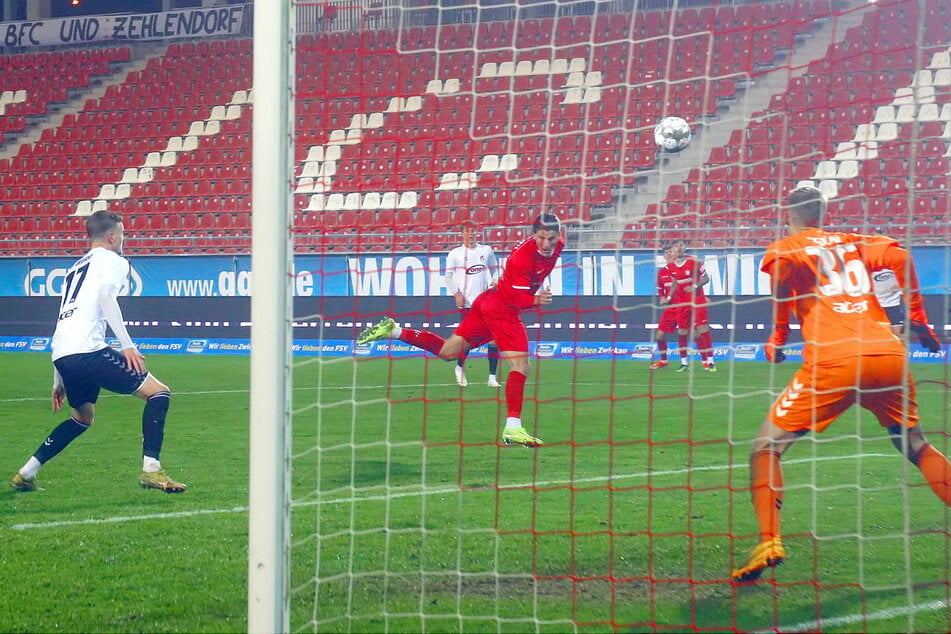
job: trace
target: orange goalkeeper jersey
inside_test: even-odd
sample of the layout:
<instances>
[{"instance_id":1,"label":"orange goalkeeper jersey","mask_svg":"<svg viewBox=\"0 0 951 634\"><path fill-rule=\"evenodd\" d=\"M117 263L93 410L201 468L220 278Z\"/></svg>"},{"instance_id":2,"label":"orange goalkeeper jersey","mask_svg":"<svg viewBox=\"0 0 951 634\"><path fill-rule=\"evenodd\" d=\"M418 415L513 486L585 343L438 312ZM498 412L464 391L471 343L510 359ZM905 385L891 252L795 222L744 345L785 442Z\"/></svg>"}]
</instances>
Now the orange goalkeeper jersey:
<instances>
[{"instance_id":1,"label":"orange goalkeeper jersey","mask_svg":"<svg viewBox=\"0 0 951 634\"><path fill-rule=\"evenodd\" d=\"M891 332L888 318L876 299L871 272L886 268L895 271L901 285L908 293L909 305L913 312L922 305L912 264L906 251L889 237L831 232L816 228L808 228L795 235L781 239L770 244L760 270L770 275L775 301L775 322L777 328L788 327L790 309L800 321L805 345L803 355L808 364L858 355L906 355L903 343Z\"/></svg>"}]
</instances>

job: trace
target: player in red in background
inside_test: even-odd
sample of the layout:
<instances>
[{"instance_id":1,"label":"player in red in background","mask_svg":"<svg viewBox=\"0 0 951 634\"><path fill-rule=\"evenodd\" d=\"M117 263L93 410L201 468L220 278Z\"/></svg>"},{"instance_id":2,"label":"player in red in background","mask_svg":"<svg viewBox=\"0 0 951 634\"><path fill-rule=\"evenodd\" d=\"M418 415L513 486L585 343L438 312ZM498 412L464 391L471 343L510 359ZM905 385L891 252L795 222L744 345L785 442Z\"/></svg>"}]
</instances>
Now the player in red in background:
<instances>
[{"instance_id":1,"label":"player in red in background","mask_svg":"<svg viewBox=\"0 0 951 634\"><path fill-rule=\"evenodd\" d=\"M524 430L521 419L525 383L530 370L528 333L518 314L521 310L551 304L552 292L541 286L553 269L564 246L560 233L560 221L553 213L542 213L533 222L533 235L515 248L507 259L502 275L496 284L479 295L453 334L447 340L431 332L399 327L390 316L364 330L357 338L358 345L382 338L397 339L429 352L445 360L455 360L468 354L469 350L491 340L497 343L500 356L509 363L510 370L505 385L507 417L502 437L504 443L535 447L544 443Z\"/></svg>"},{"instance_id":2,"label":"player in red in background","mask_svg":"<svg viewBox=\"0 0 951 634\"><path fill-rule=\"evenodd\" d=\"M671 334L678 333L678 349L681 360L681 367L687 367L687 332L678 330L678 319L681 308L670 306L672 292L674 283L667 265L673 262L675 258L675 250L671 244L666 244L663 249L663 254L667 264L657 270L657 292L659 304L665 307L661 315L655 335L660 360L650 365L651 371L669 366L666 337Z\"/></svg>"},{"instance_id":3,"label":"player in red in background","mask_svg":"<svg viewBox=\"0 0 951 634\"><path fill-rule=\"evenodd\" d=\"M682 349L686 349L686 339L688 335L695 340L705 371L716 372L712 351L712 342L709 330L709 321L706 297L702 287L709 282L709 278L700 260L693 256L685 255L686 244L682 239L675 239L669 243L673 260L667 264L666 268L673 282L672 290L670 294L670 306L677 309L677 323ZM688 366L684 355L677 372L687 371Z\"/></svg>"},{"instance_id":4,"label":"player in red in background","mask_svg":"<svg viewBox=\"0 0 951 634\"><path fill-rule=\"evenodd\" d=\"M913 330L926 349L935 353L942 346L927 323L913 262L906 251L888 237L829 232L820 228L827 204L819 189L801 186L789 194L787 205L789 236L769 245L760 270L770 275L774 299L774 330L766 345L767 358L775 364L785 359L783 348L788 339L790 311L800 320L804 343L803 364L769 410L751 449L750 466L751 496L759 527L760 541L747 564L731 573L734 582L754 582L766 568L781 564L786 556L780 533L780 513L783 503L782 454L808 431L821 432L856 401L874 414L900 452L919 469L937 496L951 506L951 463L926 440L920 428L914 382L909 371L905 345L892 332L889 321L875 296L871 274L886 268L894 272L905 295Z\"/></svg>"}]
</instances>

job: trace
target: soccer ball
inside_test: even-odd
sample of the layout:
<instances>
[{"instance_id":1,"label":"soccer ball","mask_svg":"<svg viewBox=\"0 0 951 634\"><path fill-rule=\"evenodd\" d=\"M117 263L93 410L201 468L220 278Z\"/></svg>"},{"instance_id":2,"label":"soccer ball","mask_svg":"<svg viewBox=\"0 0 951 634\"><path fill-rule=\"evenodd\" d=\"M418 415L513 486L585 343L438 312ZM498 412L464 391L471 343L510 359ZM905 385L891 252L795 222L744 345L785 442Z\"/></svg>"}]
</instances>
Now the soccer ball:
<instances>
[{"instance_id":1,"label":"soccer ball","mask_svg":"<svg viewBox=\"0 0 951 634\"><path fill-rule=\"evenodd\" d=\"M669 152L678 152L684 149L689 145L691 138L691 132L689 124L683 119L679 117L666 117L657 124L654 129L654 136L656 144L663 149Z\"/></svg>"}]
</instances>

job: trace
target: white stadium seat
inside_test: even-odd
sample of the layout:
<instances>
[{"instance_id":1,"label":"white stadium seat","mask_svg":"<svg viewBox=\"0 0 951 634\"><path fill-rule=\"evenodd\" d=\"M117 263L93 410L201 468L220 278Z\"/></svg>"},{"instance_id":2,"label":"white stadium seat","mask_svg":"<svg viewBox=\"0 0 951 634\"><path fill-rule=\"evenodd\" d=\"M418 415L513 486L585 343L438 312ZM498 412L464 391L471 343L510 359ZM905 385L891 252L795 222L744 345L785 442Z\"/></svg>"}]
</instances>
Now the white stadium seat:
<instances>
[{"instance_id":1,"label":"white stadium seat","mask_svg":"<svg viewBox=\"0 0 951 634\"><path fill-rule=\"evenodd\" d=\"M415 207L418 202L418 194L414 191L403 191L400 195L397 207L400 209L407 209Z\"/></svg>"},{"instance_id":2,"label":"white stadium seat","mask_svg":"<svg viewBox=\"0 0 951 634\"><path fill-rule=\"evenodd\" d=\"M951 51L945 50L936 53L932 56L932 60L928 67L934 69L951 68Z\"/></svg>"},{"instance_id":3,"label":"white stadium seat","mask_svg":"<svg viewBox=\"0 0 951 634\"><path fill-rule=\"evenodd\" d=\"M361 194L358 192L351 192L347 193L342 208L345 210L359 210L361 203Z\"/></svg>"},{"instance_id":4,"label":"white stadium seat","mask_svg":"<svg viewBox=\"0 0 951 634\"><path fill-rule=\"evenodd\" d=\"M824 161L820 161L817 166L816 172L813 178L819 180L834 178L837 171L837 165L835 161L826 160Z\"/></svg>"},{"instance_id":5,"label":"white stadium seat","mask_svg":"<svg viewBox=\"0 0 951 634\"><path fill-rule=\"evenodd\" d=\"M827 179L819 182L818 188L828 201L838 196L838 182L833 179Z\"/></svg>"},{"instance_id":6,"label":"white stadium seat","mask_svg":"<svg viewBox=\"0 0 951 634\"><path fill-rule=\"evenodd\" d=\"M899 123L911 122L917 120L916 112L918 107L914 104L906 104L898 107L895 116L895 121Z\"/></svg>"},{"instance_id":7,"label":"white stadium seat","mask_svg":"<svg viewBox=\"0 0 951 634\"><path fill-rule=\"evenodd\" d=\"M517 155L513 154L506 154L501 157L499 168L500 171L510 171L516 169L518 165Z\"/></svg>"},{"instance_id":8,"label":"white stadium seat","mask_svg":"<svg viewBox=\"0 0 951 634\"><path fill-rule=\"evenodd\" d=\"M396 192L389 191L391 192L384 192L381 197L380 206L381 209L396 209L398 205L398 196Z\"/></svg>"},{"instance_id":9,"label":"white stadium seat","mask_svg":"<svg viewBox=\"0 0 951 634\"><path fill-rule=\"evenodd\" d=\"M321 193L317 193L310 196L309 202L305 210L308 211L320 211L324 210L325 200L325 195Z\"/></svg>"},{"instance_id":10,"label":"white stadium seat","mask_svg":"<svg viewBox=\"0 0 951 634\"><path fill-rule=\"evenodd\" d=\"M880 141L890 141L898 138L898 128L895 122L881 124L878 129L875 140Z\"/></svg>"},{"instance_id":11,"label":"white stadium seat","mask_svg":"<svg viewBox=\"0 0 951 634\"><path fill-rule=\"evenodd\" d=\"M895 121L895 108L891 104L877 107L875 116L872 123L876 124Z\"/></svg>"},{"instance_id":12,"label":"white stadium seat","mask_svg":"<svg viewBox=\"0 0 951 634\"><path fill-rule=\"evenodd\" d=\"M585 73L581 71L576 71L568 74L564 86L567 87L579 87L584 85Z\"/></svg>"},{"instance_id":13,"label":"white stadium seat","mask_svg":"<svg viewBox=\"0 0 951 634\"><path fill-rule=\"evenodd\" d=\"M845 160L840 162L836 175L836 178L842 180L855 178L858 176L859 166L859 162L855 160Z\"/></svg>"},{"instance_id":14,"label":"white stadium seat","mask_svg":"<svg viewBox=\"0 0 951 634\"><path fill-rule=\"evenodd\" d=\"M167 151L177 151L181 150L183 145L183 141L182 137L178 136L173 136L168 139L165 149Z\"/></svg>"},{"instance_id":15,"label":"white stadium seat","mask_svg":"<svg viewBox=\"0 0 951 634\"><path fill-rule=\"evenodd\" d=\"M325 205L325 210L330 211L337 211L343 209L344 205L344 196L340 193L333 193L326 198Z\"/></svg>"},{"instance_id":16,"label":"white stadium seat","mask_svg":"<svg viewBox=\"0 0 951 634\"><path fill-rule=\"evenodd\" d=\"M857 143L849 141L851 142L841 142L837 144L836 153L833 158L838 161L843 161L855 159L857 156Z\"/></svg>"},{"instance_id":17,"label":"white stadium seat","mask_svg":"<svg viewBox=\"0 0 951 634\"><path fill-rule=\"evenodd\" d=\"M490 171L499 171L499 156L495 154L484 155L477 171L481 172Z\"/></svg>"},{"instance_id":18,"label":"white stadium seat","mask_svg":"<svg viewBox=\"0 0 951 634\"><path fill-rule=\"evenodd\" d=\"M364 210L375 210L381 208L381 197L380 193L374 192L369 192L364 195L360 208Z\"/></svg>"},{"instance_id":19,"label":"white stadium seat","mask_svg":"<svg viewBox=\"0 0 951 634\"><path fill-rule=\"evenodd\" d=\"M486 78L490 78L498 76L498 68L497 63L493 62L486 62L482 67L480 71L479 77Z\"/></svg>"}]
</instances>

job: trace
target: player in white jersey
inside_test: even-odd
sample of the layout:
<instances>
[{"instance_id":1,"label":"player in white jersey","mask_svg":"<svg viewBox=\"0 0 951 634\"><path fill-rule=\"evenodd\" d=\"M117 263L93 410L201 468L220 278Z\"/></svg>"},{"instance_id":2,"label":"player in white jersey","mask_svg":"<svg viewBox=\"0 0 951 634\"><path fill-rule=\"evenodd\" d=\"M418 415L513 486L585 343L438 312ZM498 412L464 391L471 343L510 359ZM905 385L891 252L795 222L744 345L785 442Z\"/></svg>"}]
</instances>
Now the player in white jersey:
<instances>
[{"instance_id":1,"label":"player in white jersey","mask_svg":"<svg viewBox=\"0 0 951 634\"><path fill-rule=\"evenodd\" d=\"M36 474L41 467L94 423L95 405L101 388L123 394L133 394L146 401L142 417L143 467L139 480L141 487L158 489L170 493L185 492L186 485L172 480L161 467L159 456L163 442L165 422L170 400L170 389L146 370L144 358L134 345L125 327L117 298L128 278L131 265L121 256L124 230L121 216L115 212L98 211L86 219L86 229L91 241L90 251L76 262L65 275L56 328L52 340L52 357L54 369L51 403L53 412L59 411L67 399L72 415L56 427L27 462L11 479L11 488L17 491L37 491ZM119 341L121 353L112 349L105 340L107 324Z\"/></svg>"},{"instance_id":2,"label":"player in white jersey","mask_svg":"<svg viewBox=\"0 0 951 634\"><path fill-rule=\"evenodd\" d=\"M476 226L470 223L466 223L461 226L462 244L452 249L449 253L447 260L446 287L454 297L457 308L465 313L480 294L496 282L498 271L496 256L491 246L477 243ZM494 341L488 343L488 353L489 373L487 385L491 387L501 387L496 377L499 358L498 348ZM457 383L463 387L468 384L464 369L465 356L458 359L455 371Z\"/></svg>"}]
</instances>

